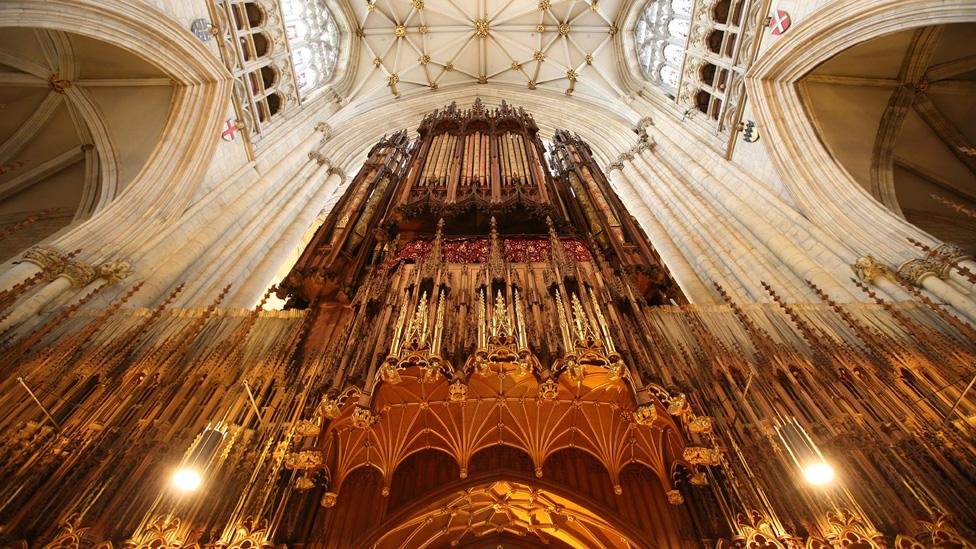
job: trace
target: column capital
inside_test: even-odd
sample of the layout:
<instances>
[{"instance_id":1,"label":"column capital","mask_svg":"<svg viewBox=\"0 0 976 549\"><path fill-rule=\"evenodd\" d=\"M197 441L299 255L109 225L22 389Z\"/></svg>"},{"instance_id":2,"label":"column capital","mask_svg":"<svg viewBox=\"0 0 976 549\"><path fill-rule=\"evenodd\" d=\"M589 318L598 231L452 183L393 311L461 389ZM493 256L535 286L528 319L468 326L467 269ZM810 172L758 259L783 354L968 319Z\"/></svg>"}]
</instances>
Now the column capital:
<instances>
[{"instance_id":1,"label":"column capital","mask_svg":"<svg viewBox=\"0 0 976 549\"><path fill-rule=\"evenodd\" d=\"M973 260L973 256L969 254L958 245L950 243L943 243L932 250L930 258L951 267L962 261Z\"/></svg>"},{"instance_id":2,"label":"column capital","mask_svg":"<svg viewBox=\"0 0 976 549\"><path fill-rule=\"evenodd\" d=\"M63 271L69 258L65 254L54 248L45 246L35 246L26 251L20 259L14 263L24 262L33 264L55 275Z\"/></svg>"},{"instance_id":3,"label":"column capital","mask_svg":"<svg viewBox=\"0 0 976 549\"><path fill-rule=\"evenodd\" d=\"M944 265L937 261L927 258L915 258L902 263L898 268L898 274L916 286L920 286L923 280L928 277L933 275L943 279L948 269L948 265Z\"/></svg>"},{"instance_id":4,"label":"column capital","mask_svg":"<svg viewBox=\"0 0 976 549\"><path fill-rule=\"evenodd\" d=\"M72 287L79 288L85 287L97 278L99 274L95 267L82 261L70 260L66 263L64 270L58 275L65 278L71 283Z\"/></svg>"}]
</instances>

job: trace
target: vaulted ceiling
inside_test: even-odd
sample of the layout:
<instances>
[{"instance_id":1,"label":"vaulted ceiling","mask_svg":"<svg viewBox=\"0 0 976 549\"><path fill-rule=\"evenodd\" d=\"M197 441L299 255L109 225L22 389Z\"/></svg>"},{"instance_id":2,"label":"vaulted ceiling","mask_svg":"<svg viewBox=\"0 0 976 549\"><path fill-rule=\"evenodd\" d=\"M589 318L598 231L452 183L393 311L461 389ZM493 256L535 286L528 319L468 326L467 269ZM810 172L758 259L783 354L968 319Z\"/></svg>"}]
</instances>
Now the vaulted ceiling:
<instances>
[{"instance_id":1,"label":"vaulted ceiling","mask_svg":"<svg viewBox=\"0 0 976 549\"><path fill-rule=\"evenodd\" d=\"M582 95L604 100L615 100L622 95L612 41L618 30L614 22L625 0L448 0L435 2L420 0L376 0L354 4L361 43L359 84L353 93L358 99L398 97L406 93L422 93L450 86L493 83L515 85L525 89L549 89L568 95Z\"/></svg>"},{"instance_id":2,"label":"vaulted ceiling","mask_svg":"<svg viewBox=\"0 0 976 549\"><path fill-rule=\"evenodd\" d=\"M828 149L863 187L879 200L917 226L939 237L976 250L976 222L953 211L946 201L976 209L976 61L976 44L971 39L976 23L919 28L892 34L850 48L815 69L800 85L808 107Z\"/></svg>"}]
</instances>

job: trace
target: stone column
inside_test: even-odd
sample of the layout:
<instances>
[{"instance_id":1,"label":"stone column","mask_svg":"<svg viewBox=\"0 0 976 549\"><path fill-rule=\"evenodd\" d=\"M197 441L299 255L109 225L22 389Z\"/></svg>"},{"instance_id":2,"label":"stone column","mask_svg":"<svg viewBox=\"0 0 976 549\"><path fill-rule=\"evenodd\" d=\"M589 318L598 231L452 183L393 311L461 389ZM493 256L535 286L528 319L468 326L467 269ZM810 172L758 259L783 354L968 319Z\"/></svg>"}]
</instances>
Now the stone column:
<instances>
[{"instance_id":1,"label":"stone column","mask_svg":"<svg viewBox=\"0 0 976 549\"><path fill-rule=\"evenodd\" d=\"M660 148L666 157L670 157L673 164L685 170L700 186L702 190L724 206L764 245L789 267L798 278L809 280L840 301L852 301L856 299L836 278L811 259L810 255L789 239L767 221L765 216L754 209L734 192L705 169L690 155L679 147L673 144L663 132L653 126L646 128L653 131L654 138L662 144Z\"/></svg>"},{"instance_id":2,"label":"stone column","mask_svg":"<svg viewBox=\"0 0 976 549\"><path fill-rule=\"evenodd\" d=\"M713 304L717 302L658 219L643 200L638 196L633 184L623 174L623 162L618 162L609 166L607 174L611 184L631 213L637 220L679 286L690 301L697 304Z\"/></svg>"},{"instance_id":3,"label":"stone column","mask_svg":"<svg viewBox=\"0 0 976 549\"><path fill-rule=\"evenodd\" d=\"M777 257L770 251L755 242L747 228L719 204L715 204L681 173L674 169L650 148L635 156L635 164L649 175L657 186L670 189L672 201L681 205L690 219L696 221L695 226L718 258L729 267L740 284L752 299L765 302L771 299L761 285L762 281L770 283L781 291L783 296L789 299L801 301L805 299L806 288L802 281L792 277L788 269L782 268Z\"/></svg>"},{"instance_id":4,"label":"stone column","mask_svg":"<svg viewBox=\"0 0 976 549\"><path fill-rule=\"evenodd\" d=\"M638 173L630 155L627 153L621 156L623 168L622 173L631 183L641 196L645 205L655 205L654 212L660 216L664 225L668 227L668 232L675 241L682 253L695 268L696 273L701 272L707 277L707 281L727 282L725 275L737 285L732 289L738 294L749 295L730 272L720 270L718 265L713 261L713 254L709 253L696 238L681 216L673 210L668 200L664 199L659 193L664 191L655 187L655 182ZM702 277L703 283L707 283Z\"/></svg>"},{"instance_id":5,"label":"stone column","mask_svg":"<svg viewBox=\"0 0 976 549\"><path fill-rule=\"evenodd\" d=\"M898 274L918 287L924 288L941 300L955 308L971 322L976 324L976 304L970 295L964 294L941 279L940 275L947 269L946 265L928 258L917 258L905 262L898 267Z\"/></svg>"},{"instance_id":6,"label":"stone column","mask_svg":"<svg viewBox=\"0 0 976 549\"><path fill-rule=\"evenodd\" d=\"M228 300L228 306L251 307L257 302L272 282L272 279L306 232L328 198L339 185L342 179L337 170L329 169L329 174L325 181L320 184L312 197L302 201L305 206L271 246L269 251L251 272L239 290L233 293Z\"/></svg>"},{"instance_id":7,"label":"stone column","mask_svg":"<svg viewBox=\"0 0 976 549\"><path fill-rule=\"evenodd\" d=\"M44 307L72 288L78 289L83 288L93 291L103 285L116 282L129 276L133 272L127 262L115 262L107 263L97 268L79 261L67 260L60 274L49 283L21 303L17 304L11 314L0 323L0 332L25 321L37 314Z\"/></svg>"}]
</instances>

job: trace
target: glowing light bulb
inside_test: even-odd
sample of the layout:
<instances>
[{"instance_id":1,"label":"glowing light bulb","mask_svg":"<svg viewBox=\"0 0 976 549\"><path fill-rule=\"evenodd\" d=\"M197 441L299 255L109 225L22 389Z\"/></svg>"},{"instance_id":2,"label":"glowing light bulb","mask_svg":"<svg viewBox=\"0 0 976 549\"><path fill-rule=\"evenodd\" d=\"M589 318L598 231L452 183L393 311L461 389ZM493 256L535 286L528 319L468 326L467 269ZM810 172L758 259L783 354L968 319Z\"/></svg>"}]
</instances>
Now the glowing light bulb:
<instances>
[{"instance_id":1,"label":"glowing light bulb","mask_svg":"<svg viewBox=\"0 0 976 549\"><path fill-rule=\"evenodd\" d=\"M182 492L190 492L196 490L202 483L202 476L195 470L187 468L183 468L178 470L172 475L171 480L173 487Z\"/></svg>"},{"instance_id":2,"label":"glowing light bulb","mask_svg":"<svg viewBox=\"0 0 976 549\"><path fill-rule=\"evenodd\" d=\"M834 478L834 471L832 467L824 462L818 462L808 465L804 470L804 476L807 482L815 486L822 486L831 483Z\"/></svg>"}]
</instances>

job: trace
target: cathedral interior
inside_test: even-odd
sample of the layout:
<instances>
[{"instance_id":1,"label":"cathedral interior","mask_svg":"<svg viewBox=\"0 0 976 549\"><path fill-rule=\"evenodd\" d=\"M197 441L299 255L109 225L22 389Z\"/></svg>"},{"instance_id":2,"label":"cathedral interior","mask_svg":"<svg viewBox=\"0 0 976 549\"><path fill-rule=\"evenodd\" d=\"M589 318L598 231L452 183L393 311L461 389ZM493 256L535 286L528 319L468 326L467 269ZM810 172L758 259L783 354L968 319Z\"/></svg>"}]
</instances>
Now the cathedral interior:
<instances>
[{"instance_id":1,"label":"cathedral interior","mask_svg":"<svg viewBox=\"0 0 976 549\"><path fill-rule=\"evenodd\" d=\"M976 2L965 0L0 0L0 547L69 549L584 548L615 549L976 549L976 40Z\"/></svg>"}]
</instances>

